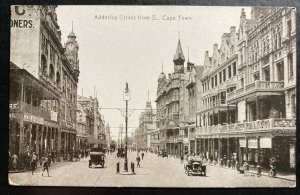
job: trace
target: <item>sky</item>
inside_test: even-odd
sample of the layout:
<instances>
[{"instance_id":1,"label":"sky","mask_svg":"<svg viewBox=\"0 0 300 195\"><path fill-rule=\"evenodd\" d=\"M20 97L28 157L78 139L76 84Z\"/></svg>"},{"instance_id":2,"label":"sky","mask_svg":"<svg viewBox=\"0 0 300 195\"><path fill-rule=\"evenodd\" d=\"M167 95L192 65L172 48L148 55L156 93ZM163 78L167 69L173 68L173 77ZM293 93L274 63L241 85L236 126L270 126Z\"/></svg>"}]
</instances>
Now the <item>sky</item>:
<instances>
[{"instance_id":1,"label":"sky","mask_svg":"<svg viewBox=\"0 0 300 195\"><path fill-rule=\"evenodd\" d=\"M174 6L57 6L57 13L58 23L62 32L62 43L66 43L67 35L71 32L73 20L73 29L79 45L79 63L80 73L78 87L78 94L95 97L96 93L101 108L125 108L125 102L123 98L123 92L125 88L125 83L128 82L131 93L131 98L128 104L129 109L140 109L145 108L149 93L149 98L152 103L152 107L156 108L155 102L158 77L162 70L163 63L163 71L166 75L173 72L173 57L180 37L185 58L198 65L202 65L204 61L204 53L208 50L211 57L214 43L218 43L220 48L221 37L223 33L229 33L231 26L236 26L236 31L238 31L240 15L242 7ZM111 134L116 141L120 124L125 125L125 118L119 110L101 109L100 113L104 116L105 121L111 126ZM130 112L128 123L128 132L131 133L139 124L139 117L141 109ZM250 7L245 7L246 17L250 18ZM179 20L179 15L189 20ZM155 16L156 20L151 19Z\"/></svg>"}]
</instances>

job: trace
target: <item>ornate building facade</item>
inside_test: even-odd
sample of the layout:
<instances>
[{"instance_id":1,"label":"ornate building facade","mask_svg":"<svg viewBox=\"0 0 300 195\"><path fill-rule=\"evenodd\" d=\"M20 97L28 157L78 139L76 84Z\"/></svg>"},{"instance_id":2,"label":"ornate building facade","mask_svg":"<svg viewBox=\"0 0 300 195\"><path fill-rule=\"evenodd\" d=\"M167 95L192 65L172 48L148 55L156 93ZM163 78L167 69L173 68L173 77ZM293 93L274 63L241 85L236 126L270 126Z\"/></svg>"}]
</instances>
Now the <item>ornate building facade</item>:
<instances>
[{"instance_id":1,"label":"ornate building facade","mask_svg":"<svg viewBox=\"0 0 300 195\"><path fill-rule=\"evenodd\" d=\"M255 166L259 164L268 167L271 157L276 158L279 170L295 170L295 146L296 134L295 117L296 103L295 99L296 65L296 54L295 21L296 17L295 10L291 8L280 8L254 7L251 11L251 18L247 19L243 9L240 18L240 24L238 32L232 27L229 34L223 34L220 50L215 44L212 57L205 55L205 68L202 80L203 90L203 108L197 114L199 122L196 134L197 140L195 144L196 152L221 162L222 157L233 158L241 163L246 161L251 165Z\"/></svg>"},{"instance_id":2,"label":"ornate building facade","mask_svg":"<svg viewBox=\"0 0 300 195\"><path fill-rule=\"evenodd\" d=\"M74 148L76 139L76 131L75 127L76 121L76 102L77 86L79 73L78 46L75 35L72 31L64 48L61 42L61 32L57 21L56 6L36 6L28 5L26 6L11 6L11 46L10 50L11 54L11 65L12 79L10 85L10 121L10 151L21 155L24 150L34 150L40 156L49 150L55 150L59 154L65 153ZM18 73L23 79L18 79Z\"/></svg>"}]
</instances>

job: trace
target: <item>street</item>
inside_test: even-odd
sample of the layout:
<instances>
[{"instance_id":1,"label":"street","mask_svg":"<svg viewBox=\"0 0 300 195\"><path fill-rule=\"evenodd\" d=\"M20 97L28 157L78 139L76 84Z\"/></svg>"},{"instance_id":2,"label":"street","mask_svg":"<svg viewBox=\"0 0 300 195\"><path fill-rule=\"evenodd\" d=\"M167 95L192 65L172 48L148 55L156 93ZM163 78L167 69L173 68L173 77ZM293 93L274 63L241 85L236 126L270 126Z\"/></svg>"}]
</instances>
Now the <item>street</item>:
<instances>
[{"instance_id":1,"label":"street","mask_svg":"<svg viewBox=\"0 0 300 195\"><path fill-rule=\"evenodd\" d=\"M187 176L179 159L173 158L163 158L151 153L145 153L145 157L141 162L141 167L137 169L135 160L136 154L135 152L128 152L128 163L134 161L136 175L116 174L116 164L119 159L121 172L123 169L124 160L116 158L116 153L111 154L107 154L105 165L105 168L96 167L88 168L88 158L82 159L76 162L64 162L51 165L50 169L50 177L41 174L42 169L38 169L32 176L31 172L13 173L9 173L9 184L26 186L30 185L43 186L51 186L106 187L177 187L197 187L201 188L212 187L290 187L295 186L295 182L276 178L272 178L265 176L259 177L250 174L242 175L231 169L227 169L214 166L207 166L207 173L206 177L202 176Z\"/></svg>"}]
</instances>

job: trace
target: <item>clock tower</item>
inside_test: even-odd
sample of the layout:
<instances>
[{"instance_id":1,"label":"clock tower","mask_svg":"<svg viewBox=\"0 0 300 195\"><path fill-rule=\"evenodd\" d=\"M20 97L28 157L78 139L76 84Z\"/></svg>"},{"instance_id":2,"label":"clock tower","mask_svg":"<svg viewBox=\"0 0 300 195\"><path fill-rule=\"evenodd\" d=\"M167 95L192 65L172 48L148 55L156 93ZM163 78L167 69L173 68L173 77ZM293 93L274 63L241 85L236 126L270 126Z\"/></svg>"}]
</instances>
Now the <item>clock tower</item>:
<instances>
[{"instance_id":1,"label":"clock tower","mask_svg":"<svg viewBox=\"0 0 300 195\"><path fill-rule=\"evenodd\" d=\"M65 44L65 51L66 57L69 62L71 65L71 66L77 75L78 77L79 75L79 63L78 54L79 46L76 40L76 36L74 32L73 31L73 23L72 25L72 30L68 36L67 38L68 38Z\"/></svg>"}]
</instances>

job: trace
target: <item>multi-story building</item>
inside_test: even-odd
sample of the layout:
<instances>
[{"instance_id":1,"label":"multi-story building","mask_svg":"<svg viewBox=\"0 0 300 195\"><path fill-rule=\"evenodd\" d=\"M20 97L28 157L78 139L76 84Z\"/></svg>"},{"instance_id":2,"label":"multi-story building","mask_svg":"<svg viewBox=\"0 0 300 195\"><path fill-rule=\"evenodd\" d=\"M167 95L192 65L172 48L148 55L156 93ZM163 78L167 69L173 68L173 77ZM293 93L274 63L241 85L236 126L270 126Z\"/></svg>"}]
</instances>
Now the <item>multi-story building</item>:
<instances>
[{"instance_id":1,"label":"multi-story building","mask_svg":"<svg viewBox=\"0 0 300 195\"><path fill-rule=\"evenodd\" d=\"M197 141L195 145L197 152L220 161L226 154L226 158L233 158L241 163L247 161L251 165L257 165L268 166L272 157L276 158L280 170L295 170L295 133L296 129L295 125L296 99L295 89L296 75L296 40L295 36L296 30L295 25L296 14L294 8L276 8L256 7L251 10L251 18L247 19L243 9L241 13L239 30L236 34L234 26L229 33L223 35L220 49L215 44L212 58L206 53L204 64L205 68L202 79L203 91L203 108L197 115L199 122L196 134Z\"/></svg>"},{"instance_id":2,"label":"multi-story building","mask_svg":"<svg viewBox=\"0 0 300 195\"><path fill-rule=\"evenodd\" d=\"M158 82L156 104L157 102L157 129L159 129L159 136L158 134L160 144L158 149L166 149L167 153L174 155L179 155L183 151L182 144L178 143L179 130L179 126L180 120L185 119L184 109L188 109L184 105L186 92L184 84L185 84L184 64L185 58L183 54L180 39L177 46L176 52L173 59L174 65L174 72L169 74L168 79L163 72L159 75Z\"/></svg>"},{"instance_id":3,"label":"multi-story building","mask_svg":"<svg viewBox=\"0 0 300 195\"><path fill-rule=\"evenodd\" d=\"M90 96L89 98L78 95L77 98L77 102L79 110L77 114L77 117L84 117L85 115L85 119L83 122L79 121L77 123L77 127L80 128L84 128L81 126L85 126L85 132L88 136L88 138L86 142L85 140L86 145L90 147L95 147L106 144L105 143L105 129L104 124L105 122L103 116L100 114L99 109L99 104L97 98L93 98ZM80 135L77 139L78 143L81 138L81 136Z\"/></svg>"},{"instance_id":4,"label":"multi-story building","mask_svg":"<svg viewBox=\"0 0 300 195\"><path fill-rule=\"evenodd\" d=\"M110 148L112 143L111 133L110 130L110 126L108 122L105 128L106 141L107 147L108 148Z\"/></svg>"},{"instance_id":5,"label":"multi-story building","mask_svg":"<svg viewBox=\"0 0 300 195\"><path fill-rule=\"evenodd\" d=\"M18 112L18 115L12 114L10 118L10 132L14 132L19 137L10 139L10 151L20 154L25 149L34 150L40 156L48 150L56 150L58 154L66 152L74 148L75 143L76 131L75 127L76 121L76 97L79 72L78 47L75 34L71 32L64 48L61 43L61 32L57 22L56 7L52 5L40 6L27 5L25 6L11 6L11 38L10 59L13 69L14 74L21 74L23 79L15 82L11 81L11 86L10 103L14 109L10 110L10 113ZM20 97L18 100L14 97Z\"/></svg>"},{"instance_id":6,"label":"multi-story building","mask_svg":"<svg viewBox=\"0 0 300 195\"><path fill-rule=\"evenodd\" d=\"M155 118L154 117L155 114L154 113L152 107L151 102L148 98L148 100L146 103L145 111L140 114L139 121L139 128L135 129L134 142L136 145L136 149L138 150L142 149L143 150L149 149L151 145L150 142L150 137L149 132L152 131L154 126L153 126Z\"/></svg>"}]
</instances>

